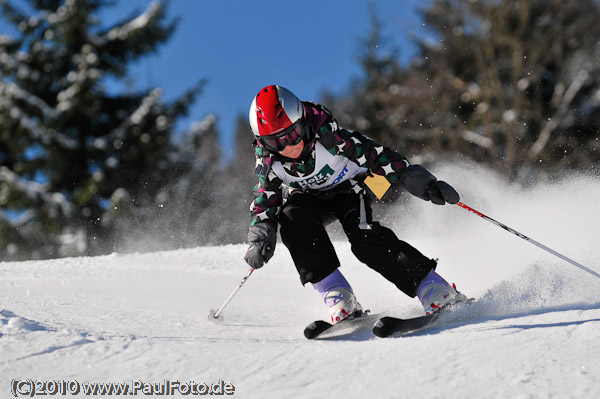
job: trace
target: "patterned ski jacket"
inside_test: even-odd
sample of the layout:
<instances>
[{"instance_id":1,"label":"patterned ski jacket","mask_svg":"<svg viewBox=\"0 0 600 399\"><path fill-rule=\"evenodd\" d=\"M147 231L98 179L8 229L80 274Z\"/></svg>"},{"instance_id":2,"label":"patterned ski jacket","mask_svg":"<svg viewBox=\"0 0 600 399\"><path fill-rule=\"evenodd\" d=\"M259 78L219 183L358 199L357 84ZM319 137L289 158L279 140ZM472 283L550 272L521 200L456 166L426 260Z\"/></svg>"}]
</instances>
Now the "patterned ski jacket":
<instances>
[{"instance_id":1,"label":"patterned ski jacket","mask_svg":"<svg viewBox=\"0 0 600 399\"><path fill-rule=\"evenodd\" d=\"M341 128L337 123L328 109L321 105L310 102L303 102L306 118L312 126L315 133L314 139L310 141L308 154L300 160L293 160L269 152L256 144L256 166L255 173L258 177L258 183L254 189L254 198L250 207L250 226L263 222L270 222L277 227L277 215L285 197L299 191L312 195L327 196L343 192L359 192L363 190L362 181L371 173L384 176L392 183L398 181L402 173L409 164L405 157L385 146L381 146L363 134Z\"/></svg>"}]
</instances>

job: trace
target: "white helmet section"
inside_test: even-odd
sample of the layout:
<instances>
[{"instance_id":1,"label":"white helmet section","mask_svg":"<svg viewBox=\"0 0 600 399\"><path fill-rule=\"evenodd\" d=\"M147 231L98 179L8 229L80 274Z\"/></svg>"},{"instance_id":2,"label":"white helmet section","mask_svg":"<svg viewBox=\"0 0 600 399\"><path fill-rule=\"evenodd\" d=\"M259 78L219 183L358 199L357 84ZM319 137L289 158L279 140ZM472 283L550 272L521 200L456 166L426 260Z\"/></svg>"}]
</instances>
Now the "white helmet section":
<instances>
[{"instance_id":1,"label":"white helmet section","mask_svg":"<svg viewBox=\"0 0 600 399\"><path fill-rule=\"evenodd\" d=\"M253 133L256 137L275 134L285 129L300 119L304 116L304 108L301 101L289 90L281 86L276 85L272 85L264 88L255 96L251 104L249 112L249 122Z\"/></svg>"}]
</instances>

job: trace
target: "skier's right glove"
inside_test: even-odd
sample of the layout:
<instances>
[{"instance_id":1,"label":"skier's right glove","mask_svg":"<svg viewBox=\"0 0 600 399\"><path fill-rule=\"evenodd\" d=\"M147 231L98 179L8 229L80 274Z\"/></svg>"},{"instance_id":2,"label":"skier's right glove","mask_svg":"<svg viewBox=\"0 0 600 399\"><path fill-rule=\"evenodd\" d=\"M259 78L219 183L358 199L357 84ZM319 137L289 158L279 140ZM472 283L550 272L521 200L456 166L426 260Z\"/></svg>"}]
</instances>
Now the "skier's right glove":
<instances>
[{"instance_id":1,"label":"skier's right glove","mask_svg":"<svg viewBox=\"0 0 600 399\"><path fill-rule=\"evenodd\" d=\"M274 253L276 242L276 228L269 223L263 222L250 227L248 234L249 247L244 258L245 261L254 269L258 269L270 260Z\"/></svg>"}]
</instances>

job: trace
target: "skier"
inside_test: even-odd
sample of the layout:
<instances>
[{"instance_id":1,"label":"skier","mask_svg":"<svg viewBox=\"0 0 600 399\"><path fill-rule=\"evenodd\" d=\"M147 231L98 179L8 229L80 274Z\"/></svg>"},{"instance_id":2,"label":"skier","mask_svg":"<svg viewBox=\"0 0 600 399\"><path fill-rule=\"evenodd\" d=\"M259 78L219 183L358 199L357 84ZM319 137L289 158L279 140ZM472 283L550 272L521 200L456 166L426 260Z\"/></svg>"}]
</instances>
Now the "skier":
<instances>
[{"instance_id":1,"label":"skier","mask_svg":"<svg viewBox=\"0 0 600 399\"><path fill-rule=\"evenodd\" d=\"M322 105L298 99L292 92L281 86L271 85L262 89L252 101L249 113L250 126L255 137L256 169L258 180L250 208L249 247L244 258L252 268L258 269L271 259L275 249L278 224L282 241L289 250L303 285L310 283L322 296L334 324L342 320L363 315L362 307L356 298L350 285L338 268L340 263L325 227L330 221L339 220L357 258L391 282L406 295L419 298L427 315L433 313L447 305L467 299L435 272L437 261L426 257L406 242L399 240L393 231L372 220L371 200L363 181L372 174L383 176L390 182L399 182L413 195L439 205L459 202L459 195L449 184L438 180L422 166L410 164L405 157L387 147L381 146L361 133L344 129L339 126L329 110Z\"/></svg>"}]
</instances>

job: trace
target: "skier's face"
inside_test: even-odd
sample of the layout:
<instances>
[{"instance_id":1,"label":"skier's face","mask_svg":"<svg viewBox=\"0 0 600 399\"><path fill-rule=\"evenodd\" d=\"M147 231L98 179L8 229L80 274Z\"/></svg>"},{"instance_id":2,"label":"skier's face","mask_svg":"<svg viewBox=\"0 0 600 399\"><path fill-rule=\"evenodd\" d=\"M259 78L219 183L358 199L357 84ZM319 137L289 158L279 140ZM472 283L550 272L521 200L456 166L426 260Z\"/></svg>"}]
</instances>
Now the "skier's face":
<instances>
[{"instance_id":1,"label":"skier's face","mask_svg":"<svg viewBox=\"0 0 600 399\"><path fill-rule=\"evenodd\" d=\"M304 148L304 142L302 139L298 144L294 145L289 145L279 152L282 156L293 159L296 159L300 157Z\"/></svg>"}]
</instances>

